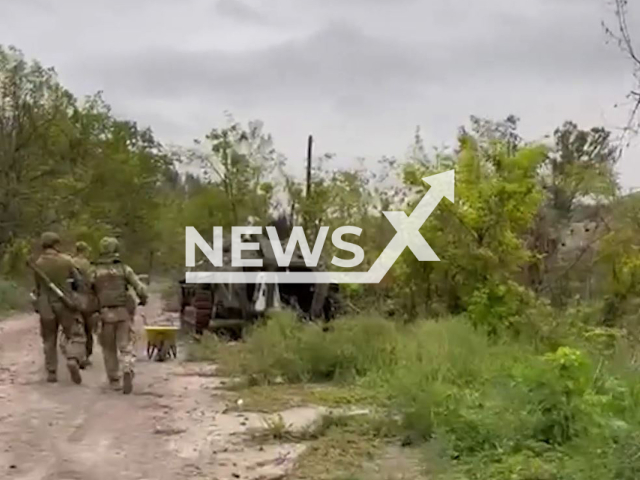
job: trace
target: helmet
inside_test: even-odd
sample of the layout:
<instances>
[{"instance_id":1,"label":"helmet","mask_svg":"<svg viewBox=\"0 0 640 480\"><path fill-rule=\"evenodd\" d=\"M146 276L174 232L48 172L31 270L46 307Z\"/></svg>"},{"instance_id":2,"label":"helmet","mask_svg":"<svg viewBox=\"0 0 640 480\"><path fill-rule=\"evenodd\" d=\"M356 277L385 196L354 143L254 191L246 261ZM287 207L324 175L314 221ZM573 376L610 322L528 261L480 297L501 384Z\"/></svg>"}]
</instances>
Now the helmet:
<instances>
[{"instance_id":1,"label":"helmet","mask_svg":"<svg viewBox=\"0 0 640 480\"><path fill-rule=\"evenodd\" d=\"M76 243L76 252L80 254L81 253L87 253L90 251L90 247L89 246L86 242L80 241Z\"/></svg>"},{"instance_id":2,"label":"helmet","mask_svg":"<svg viewBox=\"0 0 640 480\"><path fill-rule=\"evenodd\" d=\"M118 255L119 243L117 239L112 237L104 237L100 242L99 246L101 255L111 255L116 256Z\"/></svg>"},{"instance_id":3,"label":"helmet","mask_svg":"<svg viewBox=\"0 0 640 480\"><path fill-rule=\"evenodd\" d=\"M44 232L41 237L41 244L42 248L52 248L60 243L60 238L56 233L52 232Z\"/></svg>"}]
</instances>

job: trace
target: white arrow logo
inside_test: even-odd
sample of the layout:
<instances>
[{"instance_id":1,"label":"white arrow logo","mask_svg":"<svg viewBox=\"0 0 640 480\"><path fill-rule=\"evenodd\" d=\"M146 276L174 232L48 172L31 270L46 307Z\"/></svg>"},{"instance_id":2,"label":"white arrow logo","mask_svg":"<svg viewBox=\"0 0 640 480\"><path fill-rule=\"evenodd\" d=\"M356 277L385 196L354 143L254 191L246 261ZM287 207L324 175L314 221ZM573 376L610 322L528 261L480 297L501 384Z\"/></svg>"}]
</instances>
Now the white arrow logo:
<instances>
[{"instance_id":1,"label":"white arrow logo","mask_svg":"<svg viewBox=\"0 0 640 480\"><path fill-rule=\"evenodd\" d=\"M455 175L454 169L421 179L431 187L409 216L400 211L383 212L386 217L396 230L396 234L372 266L368 272L212 272L186 272L186 283L255 283L260 275L260 282L269 283L291 284L296 283L316 284L321 283L379 283L402 253L407 246L419 261L438 261L440 260L421 234L419 230L444 197L453 203L454 199Z\"/></svg>"}]
</instances>

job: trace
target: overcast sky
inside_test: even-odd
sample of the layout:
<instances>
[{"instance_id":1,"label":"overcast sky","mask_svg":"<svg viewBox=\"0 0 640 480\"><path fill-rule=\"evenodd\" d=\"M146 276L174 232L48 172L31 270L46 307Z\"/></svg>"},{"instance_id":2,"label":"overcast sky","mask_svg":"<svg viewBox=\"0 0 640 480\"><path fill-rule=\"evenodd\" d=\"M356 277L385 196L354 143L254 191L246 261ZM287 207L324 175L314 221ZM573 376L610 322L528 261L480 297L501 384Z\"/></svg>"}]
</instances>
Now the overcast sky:
<instances>
[{"instance_id":1,"label":"overcast sky","mask_svg":"<svg viewBox=\"0 0 640 480\"><path fill-rule=\"evenodd\" d=\"M187 144L223 122L225 109L242 121L261 118L279 148L301 172L308 133L315 135L317 153L333 152L342 163L362 155L373 166L381 155L403 157L419 124L429 147L451 144L460 125L467 123L470 114L498 119L512 113L521 118L521 133L532 140L542 136L570 118L586 129L597 124L614 130L624 124L627 111L614 105L623 102L632 84L631 66L612 45L607 45L600 22L612 16L608 0L127 0L0 0L0 44L14 44L28 56L55 67L63 83L79 96L102 90L115 113L152 127L162 142ZM640 140L636 142L620 164L621 180L625 187L640 187ZM640 5L632 8L629 24L640 46Z\"/></svg>"}]
</instances>

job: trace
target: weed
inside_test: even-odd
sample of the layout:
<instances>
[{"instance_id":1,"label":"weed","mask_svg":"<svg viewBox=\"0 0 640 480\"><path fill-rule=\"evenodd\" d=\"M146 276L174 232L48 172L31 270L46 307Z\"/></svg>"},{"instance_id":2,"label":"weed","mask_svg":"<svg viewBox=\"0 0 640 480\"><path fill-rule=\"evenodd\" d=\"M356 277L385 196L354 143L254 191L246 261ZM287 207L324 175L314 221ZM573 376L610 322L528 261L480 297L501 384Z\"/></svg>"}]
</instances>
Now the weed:
<instances>
[{"instance_id":1,"label":"weed","mask_svg":"<svg viewBox=\"0 0 640 480\"><path fill-rule=\"evenodd\" d=\"M282 441L293 436L290 432L289 426L285 423L283 418L281 414L277 414L269 417L264 417L263 422L265 426L265 430L268 437L273 440L278 440Z\"/></svg>"},{"instance_id":2,"label":"weed","mask_svg":"<svg viewBox=\"0 0 640 480\"><path fill-rule=\"evenodd\" d=\"M228 377L232 377L237 375L239 371L239 365L242 352L238 349L236 345L231 345L227 343L214 334L206 333L204 335L193 340L189 345L187 351L187 361L199 361L212 362L216 364L216 372L217 376ZM239 384L243 385L247 383L243 378L238 382L234 382L233 385Z\"/></svg>"}]
</instances>

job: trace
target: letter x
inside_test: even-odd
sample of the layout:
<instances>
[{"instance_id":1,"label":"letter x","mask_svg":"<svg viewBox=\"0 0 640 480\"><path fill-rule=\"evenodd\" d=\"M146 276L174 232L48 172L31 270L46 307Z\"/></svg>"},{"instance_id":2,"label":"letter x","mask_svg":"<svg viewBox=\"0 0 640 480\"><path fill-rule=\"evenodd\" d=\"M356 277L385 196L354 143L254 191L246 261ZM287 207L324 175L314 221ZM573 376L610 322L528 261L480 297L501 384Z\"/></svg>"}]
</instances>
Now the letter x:
<instances>
[{"instance_id":1,"label":"letter x","mask_svg":"<svg viewBox=\"0 0 640 480\"><path fill-rule=\"evenodd\" d=\"M402 249L399 253L408 246L419 261L438 261L439 259L433 250L420 233L419 230L424 222L421 218L416 218L416 213L419 209L415 209L411 216L407 216L405 212L399 211L382 212L397 231L396 237L401 241Z\"/></svg>"}]
</instances>

